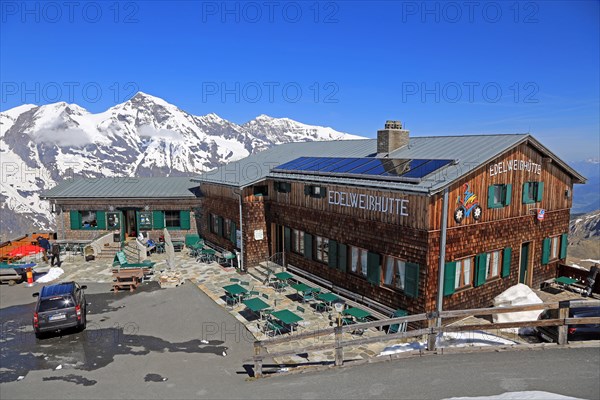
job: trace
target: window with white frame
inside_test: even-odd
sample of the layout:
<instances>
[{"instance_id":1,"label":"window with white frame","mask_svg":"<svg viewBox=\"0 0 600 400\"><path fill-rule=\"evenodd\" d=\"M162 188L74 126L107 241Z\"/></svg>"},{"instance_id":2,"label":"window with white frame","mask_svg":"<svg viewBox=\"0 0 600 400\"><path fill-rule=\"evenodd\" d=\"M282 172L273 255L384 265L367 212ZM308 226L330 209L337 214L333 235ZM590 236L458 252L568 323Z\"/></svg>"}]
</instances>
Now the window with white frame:
<instances>
[{"instance_id":1,"label":"window with white frame","mask_svg":"<svg viewBox=\"0 0 600 400\"><path fill-rule=\"evenodd\" d=\"M490 280L498 277L500 273L502 252L500 250L496 250L486 254L486 280Z\"/></svg>"},{"instance_id":2,"label":"window with white frame","mask_svg":"<svg viewBox=\"0 0 600 400\"><path fill-rule=\"evenodd\" d=\"M405 262L397 258L389 256L385 256L383 265L384 271L384 285L392 287L396 289L402 290L404 289L406 264Z\"/></svg>"},{"instance_id":3,"label":"window with white frame","mask_svg":"<svg viewBox=\"0 0 600 400\"><path fill-rule=\"evenodd\" d=\"M367 250L352 246L350 246L351 270L352 272L363 276L367 276L367 262L368 252Z\"/></svg>"},{"instance_id":4,"label":"window with white frame","mask_svg":"<svg viewBox=\"0 0 600 400\"><path fill-rule=\"evenodd\" d=\"M219 231L219 217L215 214L211 214L211 220L212 224L211 231L213 233L218 233Z\"/></svg>"},{"instance_id":5,"label":"window with white frame","mask_svg":"<svg viewBox=\"0 0 600 400\"><path fill-rule=\"evenodd\" d=\"M455 289L459 289L469 287L472 285L473 277L473 263L474 257L470 257L455 261L456 263Z\"/></svg>"}]
</instances>

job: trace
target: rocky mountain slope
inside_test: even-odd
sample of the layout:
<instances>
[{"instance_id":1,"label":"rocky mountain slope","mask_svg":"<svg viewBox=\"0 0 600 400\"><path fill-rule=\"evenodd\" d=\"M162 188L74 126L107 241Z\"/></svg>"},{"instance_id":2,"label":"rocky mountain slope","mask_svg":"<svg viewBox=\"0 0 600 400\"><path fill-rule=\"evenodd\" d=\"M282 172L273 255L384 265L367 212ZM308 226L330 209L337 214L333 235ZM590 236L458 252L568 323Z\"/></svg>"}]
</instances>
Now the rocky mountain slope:
<instances>
[{"instance_id":1,"label":"rocky mountain slope","mask_svg":"<svg viewBox=\"0 0 600 400\"><path fill-rule=\"evenodd\" d=\"M0 113L0 161L2 168L2 179L0 183L0 237L4 239L33 230L53 229L54 219L46 202L39 199L39 192L52 187L62 180L75 176L92 177L141 176L191 176L277 144L295 141L308 141L350 139L359 137L335 131L331 128L307 125L285 118L277 118L261 115L242 125L230 122L214 114L199 116L192 115L159 98L139 92L129 100L100 113L94 114L75 104L57 103L42 106L24 105Z\"/></svg>"},{"instance_id":2,"label":"rocky mountain slope","mask_svg":"<svg viewBox=\"0 0 600 400\"><path fill-rule=\"evenodd\" d=\"M567 263L575 263L581 266L588 267L596 262L600 263L600 209L595 211L572 218L570 225L569 237L568 258Z\"/></svg>"}]
</instances>

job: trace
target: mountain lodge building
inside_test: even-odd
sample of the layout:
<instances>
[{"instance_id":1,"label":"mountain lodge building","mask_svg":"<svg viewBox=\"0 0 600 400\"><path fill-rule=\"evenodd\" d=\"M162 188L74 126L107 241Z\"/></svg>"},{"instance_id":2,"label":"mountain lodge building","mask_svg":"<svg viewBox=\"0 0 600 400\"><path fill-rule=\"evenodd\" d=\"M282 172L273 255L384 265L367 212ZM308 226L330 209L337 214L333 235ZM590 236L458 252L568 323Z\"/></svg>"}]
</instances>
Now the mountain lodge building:
<instances>
[{"instance_id":1,"label":"mountain lodge building","mask_svg":"<svg viewBox=\"0 0 600 400\"><path fill-rule=\"evenodd\" d=\"M496 295L519 282L535 287L556 275L558 262L565 261L573 185L586 182L584 178L529 134L411 137L399 121L388 121L375 139L290 143L279 145L223 166L194 178L108 178L63 182L43 195L56 209L59 238L80 237L118 230L123 237L132 232L147 231L151 237L159 235L165 226L179 235L196 232L211 243L237 253L242 269L247 270L275 258L311 277L345 289L392 308L417 313L435 310L439 290L443 292L443 309L475 308L489 306ZM82 221L95 215L96 227L85 227ZM140 180L129 187L118 180ZM445 273L440 286L440 266ZM122 223L114 225L115 217Z\"/></svg>"}]
</instances>

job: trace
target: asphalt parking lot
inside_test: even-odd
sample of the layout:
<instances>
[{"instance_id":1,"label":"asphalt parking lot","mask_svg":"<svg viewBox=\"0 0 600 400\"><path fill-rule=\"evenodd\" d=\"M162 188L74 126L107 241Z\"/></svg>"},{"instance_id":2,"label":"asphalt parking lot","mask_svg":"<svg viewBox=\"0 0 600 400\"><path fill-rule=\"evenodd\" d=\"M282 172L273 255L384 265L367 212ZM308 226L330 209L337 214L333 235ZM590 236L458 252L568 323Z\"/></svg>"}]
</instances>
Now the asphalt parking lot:
<instances>
[{"instance_id":1,"label":"asphalt parking lot","mask_svg":"<svg viewBox=\"0 0 600 400\"><path fill-rule=\"evenodd\" d=\"M21 284L13 287L0 285L0 308L1 336L0 381L2 398L74 398L89 397L91 393L102 393L102 397L153 398L196 396L203 390L198 378L204 381L233 379L241 383L248 376L240 360L251 355L253 339L245 327L193 285L187 284L172 289L160 289L155 281L141 286L136 292L112 293L108 284L87 284L88 326L84 332L64 332L37 341L30 324L35 302L31 294L41 287L28 288Z\"/></svg>"}]
</instances>

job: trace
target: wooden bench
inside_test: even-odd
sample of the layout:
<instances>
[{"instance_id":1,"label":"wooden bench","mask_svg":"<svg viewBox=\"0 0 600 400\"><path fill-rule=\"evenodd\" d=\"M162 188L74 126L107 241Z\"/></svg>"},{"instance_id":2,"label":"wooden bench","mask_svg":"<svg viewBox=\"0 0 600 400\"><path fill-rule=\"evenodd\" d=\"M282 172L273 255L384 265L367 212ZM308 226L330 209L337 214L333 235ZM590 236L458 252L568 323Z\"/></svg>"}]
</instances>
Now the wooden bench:
<instances>
[{"instance_id":1,"label":"wooden bench","mask_svg":"<svg viewBox=\"0 0 600 400\"><path fill-rule=\"evenodd\" d=\"M116 272L113 272L113 289L115 293L122 289L129 289L129 291L134 291L138 286L144 276L144 272L142 268L133 268L129 269L122 269Z\"/></svg>"}]
</instances>

